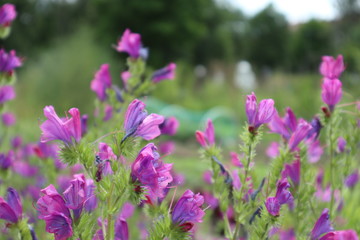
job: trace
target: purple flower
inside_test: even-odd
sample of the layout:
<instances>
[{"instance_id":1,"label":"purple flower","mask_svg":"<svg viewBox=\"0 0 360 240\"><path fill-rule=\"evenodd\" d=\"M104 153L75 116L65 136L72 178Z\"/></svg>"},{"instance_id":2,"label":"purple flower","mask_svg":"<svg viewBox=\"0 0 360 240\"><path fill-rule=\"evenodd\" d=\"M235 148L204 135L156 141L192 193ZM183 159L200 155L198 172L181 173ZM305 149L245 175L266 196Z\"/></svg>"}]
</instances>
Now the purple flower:
<instances>
[{"instance_id":1,"label":"purple flower","mask_svg":"<svg viewBox=\"0 0 360 240\"><path fill-rule=\"evenodd\" d=\"M328 105L329 108L331 112L334 110L336 104L341 100L342 96L342 84L340 80L336 79L331 79L325 78L323 81L322 88L322 92L321 94L323 102Z\"/></svg>"},{"instance_id":2,"label":"purple flower","mask_svg":"<svg viewBox=\"0 0 360 240\"><path fill-rule=\"evenodd\" d=\"M8 188L7 193L7 198L6 202L3 198L0 197L0 219L2 219L12 223L17 223L22 217L22 206L19 195L18 194L16 190L12 188Z\"/></svg>"},{"instance_id":3,"label":"purple flower","mask_svg":"<svg viewBox=\"0 0 360 240\"><path fill-rule=\"evenodd\" d=\"M70 186L65 190L63 194L66 201L66 205L69 209L76 210L80 209L82 208L84 203L87 199L86 194L86 182L85 178L83 174L76 174L74 179L70 181Z\"/></svg>"},{"instance_id":4,"label":"purple flower","mask_svg":"<svg viewBox=\"0 0 360 240\"><path fill-rule=\"evenodd\" d=\"M346 141L343 137L339 137L337 140L337 150L339 153L343 153L345 150L347 142Z\"/></svg>"},{"instance_id":5,"label":"purple flower","mask_svg":"<svg viewBox=\"0 0 360 240\"><path fill-rule=\"evenodd\" d=\"M16 9L15 11L15 6L12 4L7 3L3 5L2 5L0 9L0 25L4 26L2 27L6 27L10 26L11 22L16 18L17 14Z\"/></svg>"},{"instance_id":6,"label":"purple flower","mask_svg":"<svg viewBox=\"0 0 360 240\"><path fill-rule=\"evenodd\" d=\"M149 143L140 151L137 157L131 166L131 175L134 181L139 181L141 185L148 187L151 192L150 194L153 194L159 198L164 197L164 189L174 180L171 174L172 164L167 164L162 162L155 146L153 143Z\"/></svg>"},{"instance_id":7,"label":"purple flower","mask_svg":"<svg viewBox=\"0 0 360 240\"><path fill-rule=\"evenodd\" d=\"M232 175L232 184L234 188L234 189L239 190L240 190L242 185L241 182L239 175L238 169L234 169L236 170L233 170Z\"/></svg>"},{"instance_id":8,"label":"purple flower","mask_svg":"<svg viewBox=\"0 0 360 240\"><path fill-rule=\"evenodd\" d=\"M9 168L15 160L15 154L13 150L10 150L7 154L1 153L0 154L0 168L5 170Z\"/></svg>"},{"instance_id":9,"label":"purple flower","mask_svg":"<svg viewBox=\"0 0 360 240\"><path fill-rule=\"evenodd\" d=\"M197 140L203 148L204 147L211 146L215 144L215 132L213 124L211 120L209 119L206 126L205 132L197 131L196 132L196 138Z\"/></svg>"},{"instance_id":10,"label":"purple flower","mask_svg":"<svg viewBox=\"0 0 360 240\"><path fill-rule=\"evenodd\" d=\"M99 143L99 151L96 156L96 163L98 170L97 168L96 177L96 181L99 182L102 178L103 176L112 175L113 173L110 160L115 160L118 158L117 157L113 152L110 146L109 146L105 143L100 142L102 143Z\"/></svg>"},{"instance_id":11,"label":"purple flower","mask_svg":"<svg viewBox=\"0 0 360 240\"><path fill-rule=\"evenodd\" d=\"M43 219L46 223L46 231L54 234L55 240L66 240L70 238L73 234L72 225L71 219L66 216L62 213L58 212L55 212L50 215L45 216Z\"/></svg>"},{"instance_id":12,"label":"purple flower","mask_svg":"<svg viewBox=\"0 0 360 240\"><path fill-rule=\"evenodd\" d=\"M87 132L87 128L88 116L89 115L85 114L81 116L81 134L82 138Z\"/></svg>"},{"instance_id":13,"label":"purple flower","mask_svg":"<svg viewBox=\"0 0 360 240\"><path fill-rule=\"evenodd\" d=\"M311 233L311 240L315 240L317 239L323 234L328 232L333 231L333 229L331 225L329 213L329 209L324 209L322 213L317 221L314 226Z\"/></svg>"},{"instance_id":14,"label":"purple flower","mask_svg":"<svg viewBox=\"0 0 360 240\"><path fill-rule=\"evenodd\" d=\"M172 136L173 135L176 133L179 126L179 121L174 117L167 117L169 118L165 118L164 122L159 126L161 131L161 134L164 134Z\"/></svg>"},{"instance_id":15,"label":"purple flower","mask_svg":"<svg viewBox=\"0 0 360 240\"><path fill-rule=\"evenodd\" d=\"M267 123L269 123L273 115L275 114L276 110L274 107L274 101L271 99L265 99L261 101L260 102L258 106L257 101L255 94L253 92L252 94L247 96L246 105L246 114L248 119L248 123L250 127L254 128L255 131L260 125Z\"/></svg>"},{"instance_id":16,"label":"purple flower","mask_svg":"<svg viewBox=\"0 0 360 240\"><path fill-rule=\"evenodd\" d=\"M343 71L345 70L345 68L342 55L337 55L339 56L335 59L331 56L323 56L322 58L322 62L319 69L321 74L322 75L326 78L333 79L338 79Z\"/></svg>"},{"instance_id":17,"label":"purple flower","mask_svg":"<svg viewBox=\"0 0 360 240\"><path fill-rule=\"evenodd\" d=\"M352 188L358 183L359 179L359 172L360 171L356 170L355 171L346 177L345 182L344 182L347 187Z\"/></svg>"},{"instance_id":18,"label":"purple flower","mask_svg":"<svg viewBox=\"0 0 360 240\"><path fill-rule=\"evenodd\" d=\"M295 234L294 229L290 229L286 230L280 230L279 235L279 240L296 240L296 238Z\"/></svg>"},{"instance_id":19,"label":"purple flower","mask_svg":"<svg viewBox=\"0 0 360 240\"><path fill-rule=\"evenodd\" d=\"M14 114L10 113L3 113L1 117L2 119L3 124L6 126L11 126L15 124L16 122L16 118Z\"/></svg>"},{"instance_id":20,"label":"purple flower","mask_svg":"<svg viewBox=\"0 0 360 240\"><path fill-rule=\"evenodd\" d=\"M120 216L116 219L115 226L115 230L114 228L115 234L115 240L128 240L129 238L129 234L128 225L125 218L121 217L121 215L118 215Z\"/></svg>"},{"instance_id":21,"label":"purple flower","mask_svg":"<svg viewBox=\"0 0 360 240\"><path fill-rule=\"evenodd\" d=\"M13 73L14 69L21 66L22 64L22 60L18 57L16 56L16 52L15 50L11 50L8 54L4 49L0 49L0 72L6 73L7 74L11 76Z\"/></svg>"},{"instance_id":22,"label":"purple flower","mask_svg":"<svg viewBox=\"0 0 360 240\"><path fill-rule=\"evenodd\" d=\"M22 138L19 136L14 136L16 137L12 138L11 142L11 146L15 149L19 148L20 146L21 148L22 142Z\"/></svg>"},{"instance_id":23,"label":"purple flower","mask_svg":"<svg viewBox=\"0 0 360 240\"><path fill-rule=\"evenodd\" d=\"M142 54L142 47L141 38L140 34L134 33L133 33L128 29L126 29L118 43L116 50L119 52L125 52L129 54L132 58L139 58Z\"/></svg>"},{"instance_id":24,"label":"purple flower","mask_svg":"<svg viewBox=\"0 0 360 240\"><path fill-rule=\"evenodd\" d=\"M288 182L286 178L279 181L279 182L277 186L277 191L275 197L268 197L266 200L265 205L269 213L274 216L279 216L280 212L280 206L284 204L288 204L291 208L293 205L293 197L291 193L286 189L290 188L290 184Z\"/></svg>"},{"instance_id":25,"label":"purple flower","mask_svg":"<svg viewBox=\"0 0 360 240\"><path fill-rule=\"evenodd\" d=\"M105 101L107 98L106 90L109 88L111 88L112 82L110 73L109 68L109 64L102 64L100 68L96 73L94 78L91 83L91 90L93 90L97 95L100 101Z\"/></svg>"},{"instance_id":26,"label":"purple flower","mask_svg":"<svg viewBox=\"0 0 360 240\"><path fill-rule=\"evenodd\" d=\"M269 146L266 151L267 156L271 158L276 158L280 153L279 148L280 150L280 144L277 142L271 142Z\"/></svg>"},{"instance_id":27,"label":"purple flower","mask_svg":"<svg viewBox=\"0 0 360 240\"><path fill-rule=\"evenodd\" d=\"M112 106L107 104L105 107L104 114L105 112L105 115L103 119L104 122L105 120L105 122L110 120L113 116L113 108Z\"/></svg>"},{"instance_id":28,"label":"purple flower","mask_svg":"<svg viewBox=\"0 0 360 240\"><path fill-rule=\"evenodd\" d=\"M314 117L311 122L312 129L313 130L309 131L307 138L309 138L313 137L314 134L316 140L319 136L321 130L323 126L322 125L319 118L318 117Z\"/></svg>"},{"instance_id":29,"label":"purple flower","mask_svg":"<svg viewBox=\"0 0 360 240\"><path fill-rule=\"evenodd\" d=\"M198 193L199 194L195 194L190 190L186 190L184 193L177 202L172 212L172 222L184 228L184 230L190 230L192 227L195 222L202 222L202 219L205 214L201 207L204 202L204 197ZM189 223L190 225L190 229L188 227Z\"/></svg>"},{"instance_id":30,"label":"purple flower","mask_svg":"<svg viewBox=\"0 0 360 240\"><path fill-rule=\"evenodd\" d=\"M297 119L291 108L286 108L286 112L285 117L281 118L276 111L275 113L268 125L271 131L272 132L280 134L284 139L288 140L293 132L295 131L298 123Z\"/></svg>"},{"instance_id":31,"label":"purple flower","mask_svg":"<svg viewBox=\"0 0 360 240\"><path fill-rule=\"evenodd\" d=\"M322 145L321 147L320 142L319 140L315 140L315 134L313 137L305 141L305 142L307 145L307 153L308 161L311 163L315 163L319 161L324 151Z\"/></svg>"},{"instance_id":32,"label":"purple flower","mask_svg":"<svg viewBox=\"0 0 360 240\"><path fill-rule=\"evenodd\" d=\"M359 239L356 232L353 230L343 230L341 231L336 231L330 232L321 237L319 240L359 240Z\"/></svg>"},{"instance_id":33,"label":"purple flower","mask_svg":"<svg viewBox=\"0 0 360 240\"><path fill-rule=\"evenodd\" d=\"M274 216L279 216L280 214L280 208L281 206L279 202L276 197L268 197L266 200L265 205L269 213Z\"/></svg>"},{"instance_id":34,"label":"purple flower","mask_svg":"<svg viewBox=\"0 0 360 240\"><path fill-rule=\"evenodd\" d=\"M86 193L85 191L86 196L86 200L84 203L84 207L86 211L91 212L95 210L97 206L97 199L95 193L95 188L96 188L92 179L86 179Z\"/></svg>"},{"instance_id":35,"label":"purple flower","mask_svg":"<svg viewBox=\"0 0 360 240\"><path fill-rule=\"evenodd\" d=\"M288 148L289 146L290 151L294 151L302 140L308 135L308 133L312 128L312 126L304 120L300 119L296 129L294 133L291 136L288 143Z\"/></svg>"},{"instance_id":36,"label":"purple flower","mask_svg":"<svg viewBox=\"0 0 360 240\"><path fill-rule=\"evenodd\" d=\"M170 63L165 67L154 72L152 76L152 81L155 83L157 83L163 80L170 79L168 80L172 80L175 78L175 74L176 64L174 63Z\"/></svg>"},{"instance_id":37,"label":"purple flower","mask_svg":"<svg viewBox=\"0 0 360 240\"><path fill-rule=\"evenodd\" d=\"M296 185L299 185L300 181L300 172L301 166L300 159L296 159L292 164L285 164L285 168L283 172L282 171L282 176L283 178L290 177L291 181Z\"/></svg>"},{"instance_id":38,"label":"purple flower","mask_svg":"<svg viewBox=\"0 0 360 240\"><path fill-rule=\"evenodd\" d=\"M38 172L38 167L29 165L31 164L28 163L30 162L18 160L13 162L12 167L13 171L21 175L22 176L26 177L30 177L35 176Z\"/></svg>"},{"instance_id":39,"label":"purple flower","mask_svg":"<svg viewBox=\"0 0 360 240\"><path fill-rule=\"evenodd\" d=\"M9 85L5 85L5 86L0 87L0 105L6 102L15 98L16 96L16 94L13 87Z\"/></svg>"},{"instance_id":40,"label":"purple flower","mask_svg":"<svg viewBox=\"0 0 360 240\"><path fill-rule=\"evenodd\" d=\"M79 142L81 138L82 129L81 122L80 113L77 108L72 108L68 111L73 118L66 117L65 119L60 119L54 110L53 106L46 106L44 109L44 114L47 119L40 127L42 131L41 142L46 142L54 140L59 140L63 141L67 145L72 145L74 141Z\"/></svg>"},{"instance_id":41,"label":"purple flower","mask_svg":"<svg viewBox=\"0 0 360 240\"><path fill-rule=\"evenodd\" d=\"M152 114L148 115L145 109L145 104L141 101L136 99L130 103L125 115L124 128L126 132L126 136L123 138L125 139L130 136L139 136L146 140L151 140L155 138L161 134L160 127L158 126L164 122L164 117L156 114Z\"/></svg>"}]
</instances>

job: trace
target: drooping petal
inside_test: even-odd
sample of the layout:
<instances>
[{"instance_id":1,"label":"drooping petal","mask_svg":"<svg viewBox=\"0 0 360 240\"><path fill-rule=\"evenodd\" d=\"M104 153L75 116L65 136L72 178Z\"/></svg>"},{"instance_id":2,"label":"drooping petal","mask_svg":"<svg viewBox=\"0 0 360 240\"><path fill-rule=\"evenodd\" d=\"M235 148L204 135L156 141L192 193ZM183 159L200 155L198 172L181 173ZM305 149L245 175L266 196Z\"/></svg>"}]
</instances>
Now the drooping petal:
<instances>
[{"instance_id":1,"label":"drooping petal","mask_svg":"<svg viewBox=\"0 0 360 240\"><path fill-rule=\"evenodd\" d=\"M176 64L174 63L170 63L165 67L154 72L152 76L152 81L155 83L160 82L160 81L168 79L168 80L172 80L175 78L175 74Z\"/></svg>"},{"instance_id":2,"label":"drooping petal","mask_svg":"<svg viewBox=\"0 0 360 240\"><path fill-rule=\"evenodd\" d=\"M7 193L7 202L14 212L16 214L17 218L17 219L21 219L22 215L23 212L22 207L21 201L19 195L15 189L13 188L8 188Z\"/></svg>"},{"instance_id":3,"label":"drooping petal","mask_svg":"<svg viewBox=\"0 0 360 240\"><path fill-rule=\"evenodd\" d=\"M73 234L72 226L72 222L71 219L64 215L63 213L56 212L46 216L45 215L44 219L46 223L46 231L54 234L55 240L66 240L72 236Z\"/></svg>"},{"instance_id":4,"label":"drooping petal","mask_svg":"<svg viewBox=\"0 0 360 240\"><path fill-rule=\"evenodd\" d=\"M161 133L159 126L159 125L163 123L164 119L164 117L160 115L152 113L145 118L138 127L135 133L136 136L139 136L148 141L153 139L159 136Z\"/></svg>"},{"instance_id":5,"label":"drooping petal","mask_svg":"<svg viewBox=\"0 0 360 240\"><path fill-rule=\"evenodd\" d=\"M205 214L205 213L201 208L201 207L204 202L204 197L198 193L199 194L195 194L190 190L186 190L182 196L180 198L176 204L173 210L172 215L172 221L180 225L188 222L193 223L198 222L202 222L202 219Z\"/></svg>"},{"instance_id":6,"label":"drooping petal","mask_svg":"<svg viewBox=\"0 0 360 240\"><path fill-rule=\"evenodd\" d=\"M16 223L17 223L18 219L17 215L16 214L12 208L8 203L4 201L4 199L0 197L0 219L2 219L9 222Z\"/></svg>"},{"instance_id":7,"label":"drooping petal","mask_svg":"<svg viewBox=\"0 0 360 240\"><path fill-rule=\"evenodd\" d=\"M328 232L333 231L333 227L332 229L329 213L329 209L324 209L322 213L319 218L315 224L311 233L311 240L315 240L317 239L323 234Z\"/></svg>"}]
</instances>

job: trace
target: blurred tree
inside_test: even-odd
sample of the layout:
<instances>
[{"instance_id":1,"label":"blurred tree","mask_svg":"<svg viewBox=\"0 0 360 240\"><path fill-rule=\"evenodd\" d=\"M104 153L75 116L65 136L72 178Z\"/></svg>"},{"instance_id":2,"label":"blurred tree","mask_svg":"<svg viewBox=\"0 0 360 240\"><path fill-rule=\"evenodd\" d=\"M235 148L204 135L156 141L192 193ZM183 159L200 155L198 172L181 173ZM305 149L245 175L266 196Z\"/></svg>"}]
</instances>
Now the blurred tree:
<instances>
[{"instance_id":1,"label":"blurred tree","mask_svg":"<svg viewBox=\"0 0 360 240\"><path fill-rule=\"evenodd\" d=\"M150 48L150 61L154 66L159 67L169 61L176 59L182 59L192 63L205 63L211 58L231 58L234 53L239 52L234 50L235 46L232 34L236 34L230 26L235 22L240 21L244 18L240 11L236 11L217 5L216 1L212 0L173 0L169 1L155 0L148 0L145 2L142 0L91 0L89 14L92 20L92 24L95 28L98 34L99 39L105 44L115 44L116 41L126 28L130 28L134 32L141 33L143 39L144 45Z\"/></svg>"},{"instance_id":2,"label":"blurred tree","mask_svg":"<svg viewBox=\"0 0 360 240\"><path fill-rule=\"evenodd\" d=\"M287 21L284 16L275 10L272 4L271 4L261 11L249 20L247 44L248 44L247 59L259 70L281 67L287 54L287 46L289 34L288 25Z\"/></svg>"},{"instance_id":3,"label":"blurred tree","mask_svg":"<svg viewBox=\"0 0 360 240\"><path fill-rule=\"evenodd\" d=\"M80 21L85 18L86 14L84 14L83 10L86 5L87 0L68 1L64 0L10 0L7 2L14 4L18 13L17 19L13 24L12 33L9 38L1 42L1 45L6 45L6 48L12 48L17 50L22 55L28 57L37 52L41 48L48 46L48 45L54 37L60 37L72 32Z\"/></svg>"},{"instance_id":4,"label":"blurred tree","mask_svg":"<svg viewBox=\"0 0 360 240\"><path fill-rule=\"evenodd\" d=\"M304 71L306 72L311 71L313 72L318 70L319 64L321 60L321 56L326 55L332 55L334 50L333 49L331 27L329 23L324 21L315 20L313 19L303 24L296 26L292 35L290 43L290 52L288 60L288 66L291 70L296 71Z\"/></svg>"}]
</instances>

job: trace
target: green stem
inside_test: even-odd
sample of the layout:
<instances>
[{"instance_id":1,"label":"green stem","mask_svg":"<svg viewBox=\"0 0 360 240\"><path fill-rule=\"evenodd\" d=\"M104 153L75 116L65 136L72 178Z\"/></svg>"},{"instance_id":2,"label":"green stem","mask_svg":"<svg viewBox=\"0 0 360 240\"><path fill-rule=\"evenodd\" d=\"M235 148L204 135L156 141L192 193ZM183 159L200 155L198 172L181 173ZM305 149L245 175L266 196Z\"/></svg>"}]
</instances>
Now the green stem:
<instances>
[{"instance_id":1,"label":"green stem","mask_svg":"<svg viewBox=\"0 0 360 240\"><path fill-rule=\"evenodd\" d=\"M241 191L239 200L242 201L243 194L246 190L247 192L247 187L246 182L247 184L247 179L249 171L249 168L252 157L252 148L253 138L251 138L251 140L248 146L248 152L247 163L245 169L245 175L243 187L244 187ZM237 220L237 218L236 217L236 222L235 229L234 233L231 239L234 240L236 240L239 233L240 228L240 224Z\"/></svg>"},{"instance_id":2,"label":"green stem","mask_svg":"<svg viewBox=\"0 0 360 240\"><path fill-rule=\"evenodd\" d=\"M332 215L333 208L334 204L334 173L333 175L334 167L334 155L333 157L334 152L333 147L334 149L332 135L333 134L332 130L333 124L332 125L332 120L330 120L329 129L329 137L328 135L330 142L329 146L330 156L330 174L331 192L330 210L330 215Z\"/></svg>"},{"instance_id":3,"label":"green stem","mask_svg":"<svg viewBox=\"0 0 360 240\"><path fill-rule=\"evenodd\" d=\"M107 201L107 221L106 236L106 240L112 240L113 238L112 230L113 228L112 218L113 218L112 214L110 213L110 209L112 206L112 195L114 187L114 184L112 184L110 190L109 195Z\"/></svg>"}]
</instances>

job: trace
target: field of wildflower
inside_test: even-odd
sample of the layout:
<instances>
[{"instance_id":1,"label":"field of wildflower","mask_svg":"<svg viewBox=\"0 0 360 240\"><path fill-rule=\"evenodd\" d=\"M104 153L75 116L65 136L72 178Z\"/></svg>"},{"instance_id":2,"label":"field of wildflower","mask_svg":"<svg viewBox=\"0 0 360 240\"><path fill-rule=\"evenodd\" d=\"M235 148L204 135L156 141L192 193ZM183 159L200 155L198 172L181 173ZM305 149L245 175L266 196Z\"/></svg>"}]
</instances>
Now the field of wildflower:
<instances>
[{"instance_id":1,"label":"field of wildflower","mask_svg":"<svg viewBox=\"0 0 360 240\"><path fill-rule=\"evenodd\" d=\"M265 99L258 99L255 92L249 92L242 103L247 120L240 125L235 150L226 155L223 142L218 141L215 132L216 125L210 118L202 128L193 133L193 148L199 148L198 157L185 164L179 160L173 139L178 133L180 123L177 118L148 112L146 104L149 98L164 82L175 79L177 67L176 63L165 63L163 68L153 71L147 67L148 51L140 34L125 29L113 50L127 56L126 66L118 82L109 69L117 67L106 63L101 65L89 83L94 99L84 101L94 102L92 114L85 114L75 106L69 109L56 109L51 105L43 106L43 115L35 131L42 134L38 142L25 142L20 133L12 131L14 124L22 124L8 104L16 100L17 70L26 60L4 46L0 51L0 226L0 239L43 240L49 239L62 240L126 240L130 239L169 240L195 239L204 240L276 239L285 240L357 240L360 233L360 186L359 182L360 104L359 99L349 102L342 101L344 93L341 78L346 68L346 60L341 56L319 56L319 89L321 96L307 96L307 98L321 98L323 103L317 107L318 113L309 119L304 119L289 106L284 109L278 109L272 95ZM13 4L3 4L0 9L0 36L5 40L11 33L12 22L16 20L17 13ZM266 149L266 164L256 153L263 140L270 135L275 138ZM200 182L190 181L186 172L196 168L201 170Z\"/></svg>"}]
</instances>

